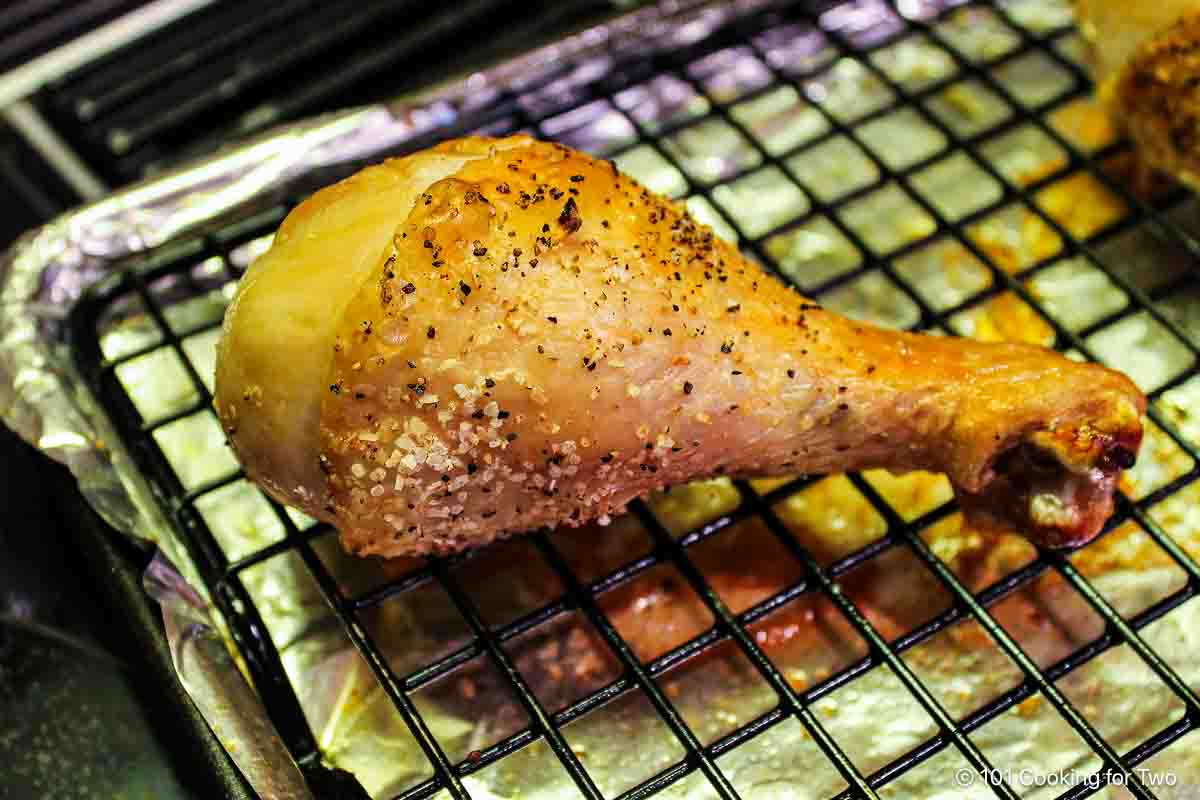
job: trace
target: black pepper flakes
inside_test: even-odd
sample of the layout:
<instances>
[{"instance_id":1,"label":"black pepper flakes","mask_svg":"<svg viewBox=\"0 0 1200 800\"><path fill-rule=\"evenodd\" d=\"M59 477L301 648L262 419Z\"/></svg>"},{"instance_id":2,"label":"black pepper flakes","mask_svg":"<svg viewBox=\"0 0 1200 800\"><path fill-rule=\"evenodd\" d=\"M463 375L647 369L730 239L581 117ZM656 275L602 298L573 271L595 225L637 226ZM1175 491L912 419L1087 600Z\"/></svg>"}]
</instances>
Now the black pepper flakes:
<instances>
[{"instance_id":1,"label":"black pepper flakes","mask_svg":"<svg viewBox=\"0 0 1200 800\"><path fill-rule=\"evenodd\" d=\"M557 324L558 321L556 316L547 316L546 319L552 323Z\"/></svg>"},{"instance_id":2,"label":"black pepper flakes","mask_svg":"<svg viewBox=\"0 0 1200 800\"><path fill-rule=\"evenodd\" d=\"M498 193L506 195L510 193L511 190L508 184L504 182L497 184L496 189Z\"/></svg>"},{"instance_id":3,"label":"black pepper flakes","mask_svg":"<svg viewBox=\"0 0 1200 800\"><path fill-rule=\"evenodd\" d=\"M734 345L733 342L727 341L722 343L721 348L721 352L725 354L730 354L733 350Z\"/></svg>"},{"instance_id":4,"label":"black pepper flakes","mask_svg":"<svg viewBox=\"0 0 1200 800\"><path fill-rule=\"evenodd\" d=\"M490 389L495 387L496 383L493 379L489 378L485 378L485 387Z\"/></svg>"},{"instance_id":5,"label":"black pepper flakes","mask_svg":"<svg viewBox=\"0 0 1200 800\"><path fill-rule=\"evenodd\" d=\"M510 412L505 410L500 410L497 415L497 419L506 419L510 417Z\"/></svg>"},{"instance_id":6,"label":"black pepper flakes","mask_svg":"<svg viewBox=\"0 0 1200 800\"><path fill-rule=\"evenodd\" d=\"M472 251L474 256L479 257L484 257L487 253L487 248L483 246L476 246Z\"/></svg>"},{"instance_id":7,"label":"black pepper flakes","mask_svg":"<svg viewBox=\"0 0 1200 800\"><path fill-rule=\"evenodd\" d=\"M432 339L436 338L436 330L434 326L429 326L427 330L427 338Z\"/></svg>"},{"instance_id":8,"label":"black pepper flakes","mask_svg":"<svg viewBox=\"0 0 1200 800\"><path fill-rule=\"evenodd\" d=\"M577 174L570 176L569 180L574 183L576 183L584 181L584 175Z\"/></svg>"},{"instance_id":9,"label":"black pepper flakes","mask_svg":"<svg viewBox=\"0 0 1200 800\"><path fill-rule=\"evenodd\" d=\"M339 395L341 391L341 387L339 383L334 383L329 386L330 392L335 395Z\"/></svg>"},{"instance_id":10,"label":"black pepper flakes","mask_svg":"<svg viewBox=\"0 0 1200 800\"><path fill-rule=\"evenodd\" d=\"M413 294L416 290L415 284L408 282L400 289L404 294L409 295Z\"/></svg>"},{"instance_id":11,"label":"black pepper flakes","mask_svg":"<svg viewBox=\"0 0 1200 800\"><path fill-rule=\"evenodd\" d=\"M515 432L507 434L506 439L509 443L515 441L518 437L517 433Z\"/></svg>"},{"instance_id":12,"label":"black pepper flakes","mask_svg":"<svg viewBox=\"0 0 1200 800\"><path fill-rule=\"evenodd\" d=\"M693 392L694 386L691 382L685 381L683 385L683 391L685 395L689 395Z\"/></svg>"},{"instance_id":13,"label":"black pepper flakes","mask_svg":"<svg viewBox=\"0 0 1200 800\"><path fill-rule=\"evenodd\" d=\"M464 281L460 280L459 287L461 291L465 296L469 296L472 290L470 286Z\"/></svg>"},{"instance_id":14,"label":"black pepper flakes","mask_svg":"<svg viewBox=\"0 0 1200 800\"><path fill-rule=\"evenodd\" d=\"M569 234L576 232L582 227L582 220L577 206L573 197L570 197L566 202L557 220L559 226L563 228Z\"/></svg>"},{"instance_id":15,"label":"black pepper flakes","mask_svg":"<svg viewBox=\"0 0 1200 800\"><path fill-rule=\"evenodd\" d=\"M795 378L796 374L794 369L789 369L788 368L787 373L788 378Z\"/></svg>"}]
</instances>

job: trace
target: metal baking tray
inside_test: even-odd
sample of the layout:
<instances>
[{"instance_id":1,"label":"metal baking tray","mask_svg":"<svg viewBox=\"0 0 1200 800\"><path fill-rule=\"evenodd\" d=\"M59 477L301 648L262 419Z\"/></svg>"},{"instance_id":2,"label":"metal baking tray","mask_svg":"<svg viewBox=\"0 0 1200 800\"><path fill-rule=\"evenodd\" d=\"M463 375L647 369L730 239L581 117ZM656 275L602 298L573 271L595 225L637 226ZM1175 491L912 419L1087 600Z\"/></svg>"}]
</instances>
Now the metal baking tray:
<instances>
[{"instance_id":1,"label":"metal baking tray","mask_svg":"<svg viewBox=\"0 0 1200 800\"><path fill-rule=\"evenodd\" d=\"M829 2L664 3L402 105L351 114L318 128L278 133L227 157L204 207L172 206L170 223L116 257L90 261L88 286L63 322L69 364L129 460L125 476L146 490L218 612L235 653L290 754L313 783L330 765L349 773L363 796L386 798L647 797L1183 797L1200 790L1198 587L1200 426L1190 412L1200 394L1200 207L1191 195L1146 173L1091 99L1083 46L1066 1L833 0ZM1146 446L1102 538L1073 553L1039 551L1018 536L987 537L964 528L943 477L874 473L690 484L640 502L606 530L545 531L455 558L388 562L345 556L330 529L274 504L242 478L210 409L217 328L235 282L304 192L360 164L469 131L497 135L522 130L606 157L653 189L675 197L766 268L831 308L884 325L944 334L1038 342L1127 371L1151 398ZM252 192L237 188L257 168L253 147L319 155L272 167ZM170 191L161 181L126 200L133 215ZM110 236L94 224L74 236Z\"/></svg>"}]
</instances>

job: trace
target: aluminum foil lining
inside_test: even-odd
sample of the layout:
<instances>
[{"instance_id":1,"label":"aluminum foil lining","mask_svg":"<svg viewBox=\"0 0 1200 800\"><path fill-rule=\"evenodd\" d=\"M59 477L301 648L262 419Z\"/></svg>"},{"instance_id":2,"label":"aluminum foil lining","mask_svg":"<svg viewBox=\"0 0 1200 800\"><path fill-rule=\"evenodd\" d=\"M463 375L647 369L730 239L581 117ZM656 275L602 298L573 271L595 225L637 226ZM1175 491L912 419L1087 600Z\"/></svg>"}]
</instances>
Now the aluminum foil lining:
<instances>
[{"instance_id":1,"label":"aluminum foil lining","mask_svg":"<svg viewBox=\"0 0 1200 800\"><path fill-rule=\"evenodd\" d=\"M451 130L506 89L539 86L524 102L568 92L609 72L621 53L676 48L765 3L676 2L641 11L411 101L348 111L278 130L77 211L25 236L0 261L0 417L23 437L72 469L87 500L119 531L155 541L161 552L145 575L146 588L160 603L179 678L252 785L266 798L310 795L245 679L188 556L105 415L72 367L64 311L123 256L148 251L282 194L325 183L360 163ZM242 572L325 760L353 774L372 797L389 798L430 778L432 767L298 554L287 551ZM784 272L838 311L894 327L912 326L921 314L911 297L880 271L841 281L870 258L882 259L934 309L950 308L991 285L991 275L961 244L944 238L909 248L929 234L933 220L894 185L860 195L838 212L872 252L862 253L823 215L766 238L762 249ZM701 122L661 141L674 163L650 146L622 150L616 163L651 187L679 198L722 235L758 237L809 208L778 170L755 171L704 196L686 197L686 180L718 181L754 165L755 154L720 126ZM674 537L710 524L729 526L688 555L735 614L796 582L800 566L779 552L731 483L714 479L650 498L650 513ZM774 50L781 66L829 67L804 96L778 90L730 108L766 151L783 153L829 130L814 101L848 121L896 100L858 64L820 46ZM812 709L860 772L867 775L937 733L936 725L886 664L823 694ZM564 726L563 736L605 796L615 796L680 760L684 753L641 691L627 689ZM1182 717L1183 705L1129 647L1119 645L1060 678L1055 685L1120 753ZM531 724L487 656L476 655L411 694L413 703L452 763L461 761ZM728 641L654 672L655 680L703 745L775 709L779 699L737 647ZM620 665L584 614L566 609L504 645L542 706L552 713L622 678ZM749 633L798 692L863 659L868 646L828 601L811 592L782 604L750 625ZM905 662L956 720L1022 683L1022 673L984 628L968 617L904 653ZM637 656L648 664L711 627L713 618L666 562L597 597L599 607ZM830 797L847 787L804 725L791 717L715 759L742 797ZM886 523L848 479L834 475L792 494L785 480L752 482L792 535L826 564L884 535ZM431 582L365 607L357 620L399 676L468 647L474 636L443 589ZM973 731L970 738L998 768L1090 775L1100 760L1043 696L1036 692ZM1043 670L1104 632L1104 621L1053 569L991 606L988 611ZM838 578L840 586L882 634L892 639L947 611L954 600L908 550L896 547ZM1111 606L1130 617L1184 585L1187 576L1131 521L1071 559ZM452 567L450 577L496 626L550 603L563 589L527 542L518 539ZM1083 257L1066 257L1028 281L1030 290L1069 330L1081 330L1127 303L1124 293ZM1088 336L1088 346L1152 390L1190 366L1190 355L1143 315L1133 314ZM1017 535L987 540L951 515L924 531L921 538L975 591L1028 564L1037 554ZM462 779L473 798L558 798L578 792L556 756L540 738ZM230 559L278 541L282 528L256 490L242 481L214 492L196 504ZM607 530L556 532L549 543L585 582L647 554L654 545L637 518L626 517ZM970 224L970 241L1014 269L1054 256L1063 242L1014 202ZM847 138L834 136L788 160L787 167L819 200L834 202L875 180L874 165ZM954 220L996 201L1001 188L967 159L951 157L913 176L912 184ZM1019 298L1006 291L950 317L955 334L1050 343L1054 334ZM1192 599L1141 630L1142 638L1194 688L1200 687L1200 603ZM926 98L927 108L960 136L981 134L1013 112L986 87L965 79ZM892 168L919 161L943 146L939 133L902 110L871 123L860 135ZM1061 162L1062 153L1022 125L979 146L1004 179L1019 184ZM887 794L902 797L990 797L986 786L955 783L967 761L952 745L888 785ZM183 425L160 443L184 483L200 482L230 466L218 429ZM414 566L348 557L326 534L311 546L345 597L366 597ZM706 101L667 79L657 79L618 98L627 117L648 126L701 114ZM169 412L188 387L152 351L119 376L133 403L148 417ZM1125 212L1095 187L1052 185L1037 200L1082 237ZM1152 424L1143 457L1124 488L1134 500L1148 496L1195 469L1191 458ZM865 479L904 519L915 519L949 500L949 485L940 476L867 473ZM954 70L939 48L909 38L871 54L890 77L915 91ZM1104 247L1135 282L1153 281L1183 267L1137 227ZM945 41L981 58L1012 48L1012 31L984 11L968 10L941 31ZM891 5L856 0L830 20L848 39L870 45L897 31ZM631 131L602 113L546 123L548 131L573 145L601 153ZM1200 553L1196 492L1187 489L1151 507L1150 514L1190 554ZM758 79L753 59L736 55L695 72L714 96L734 99ZM1200 744L1192 733L1141 766L1200 787ZM1056 72L1017 64L1002 81L1030 104L1053 89ZM1157 404L1193 442L1200 436L1188 412L1200 388L1194 380L1170 390ZM1008 13L1030 29L1063 25L1063 4L1016 2ZM659 796L697 799L717 796L697 770ZM141 345L139 320L131 317L109 333L114 349ZM183 347L202 376L211 371L212 334ZM220 313L232 287L227 284L185 313ZM916 19L954 4L919 0L895 6ZM1180 297L1176 316L1194 330L1200 302ZM248 263L267 243L263 239L234 254ZM1173 214L1185 226L1199 215L1189 203ZM1127 797L1117 786L1096 796ZM1071 137L1097 136L1083 125Z\"/></svg>"}]
</instances>

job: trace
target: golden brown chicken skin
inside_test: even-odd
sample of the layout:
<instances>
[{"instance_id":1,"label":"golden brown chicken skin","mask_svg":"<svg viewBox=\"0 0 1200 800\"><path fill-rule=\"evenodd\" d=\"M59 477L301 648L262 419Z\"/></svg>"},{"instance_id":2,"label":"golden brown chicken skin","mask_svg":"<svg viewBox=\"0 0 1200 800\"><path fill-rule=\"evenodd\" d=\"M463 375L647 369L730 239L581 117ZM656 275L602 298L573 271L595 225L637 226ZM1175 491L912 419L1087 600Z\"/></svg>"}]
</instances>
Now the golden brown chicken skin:
<instances>
[{"instance_id":1,"label":"golden brown chicken skin","mask_svg":"<svg viewBox=\"0 0 1200 800\"><path fill-rule=\"evenodd\" d=\"M1114 119L1130 135L1145 163L1194 187L1200 186L1200 0L1157 0L1131 3L1114 0L1076 0L1080 28L1088 44L1092 70L1100 96Z\"/></svg>"},{"instance_id":2,"label":"golden brown chicken skin","mask_svg":"<svg viewBox=\"0 0 1200 800\"><path fill-rule=\"evenodd\" d=\"M1076 363L1044 349L884 331L831 314L768 275L676 206L620 174L613 165L557 145L516 137L504 140L464 139L374 167L312 197L286 220L270 251L250 269L226 318L218 362L216 407L246 472L281 500L336 524L351 552L402 555L455 551L516 531L603 519L652 489L712 474L757 476L879 467L944 471L974 518L1012 524L1049 545L1075 544L1095 534L1111 511L1115 480L1139 448L1144 399L1126 377L1100 366Z\"/></svg>"}]
</instances>

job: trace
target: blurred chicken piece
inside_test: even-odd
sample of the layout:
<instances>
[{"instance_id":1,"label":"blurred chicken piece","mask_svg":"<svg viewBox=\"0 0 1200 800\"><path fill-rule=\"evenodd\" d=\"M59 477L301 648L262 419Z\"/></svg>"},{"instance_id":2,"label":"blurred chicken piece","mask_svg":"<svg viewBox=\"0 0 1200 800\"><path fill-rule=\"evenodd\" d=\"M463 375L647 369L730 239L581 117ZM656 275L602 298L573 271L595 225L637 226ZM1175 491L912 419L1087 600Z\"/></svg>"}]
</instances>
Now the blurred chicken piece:
<instances>
[{"instance_id":1,"label":"blurred chicken piece","mask_svg":"<svg viewBox=\"0 0 1200 800\"><path fill-rule=\"evenodd\" d=\"M1098 94L1118 124L1122 126L1137 145L1144 162L1194 187L1200 186L1200 0L1154 0L1150 2L1119 2L1115 0L1076 0L1080 30L1087 42Z\"/></svg>"},{"instance_id":2,"label":"blurred chicken piece","mask_svg":"<svg viewBox=\"0 0 1200 800\"><path fill-rule=\"evenodd\" d=\"M967 512L980 521L999 521L1053 546L1078 543L1096 534L1111 511L1115 481L1139 448L1144 398L1124 375L1032 346L982 343L880 330L831 314L774 280L678 207L619 174L614 166L560 146L515 136L505 140L464 139L366 170L302 203L284 222L269 252L249 270L227 314L218 356L216 406L228 437L249 475L280 500L336 524L349 551L394 556L458 550L516 531L605 518L651 490L712 474L755 476L872 468L947 472Z\"/></svg>"}]
</instances>

